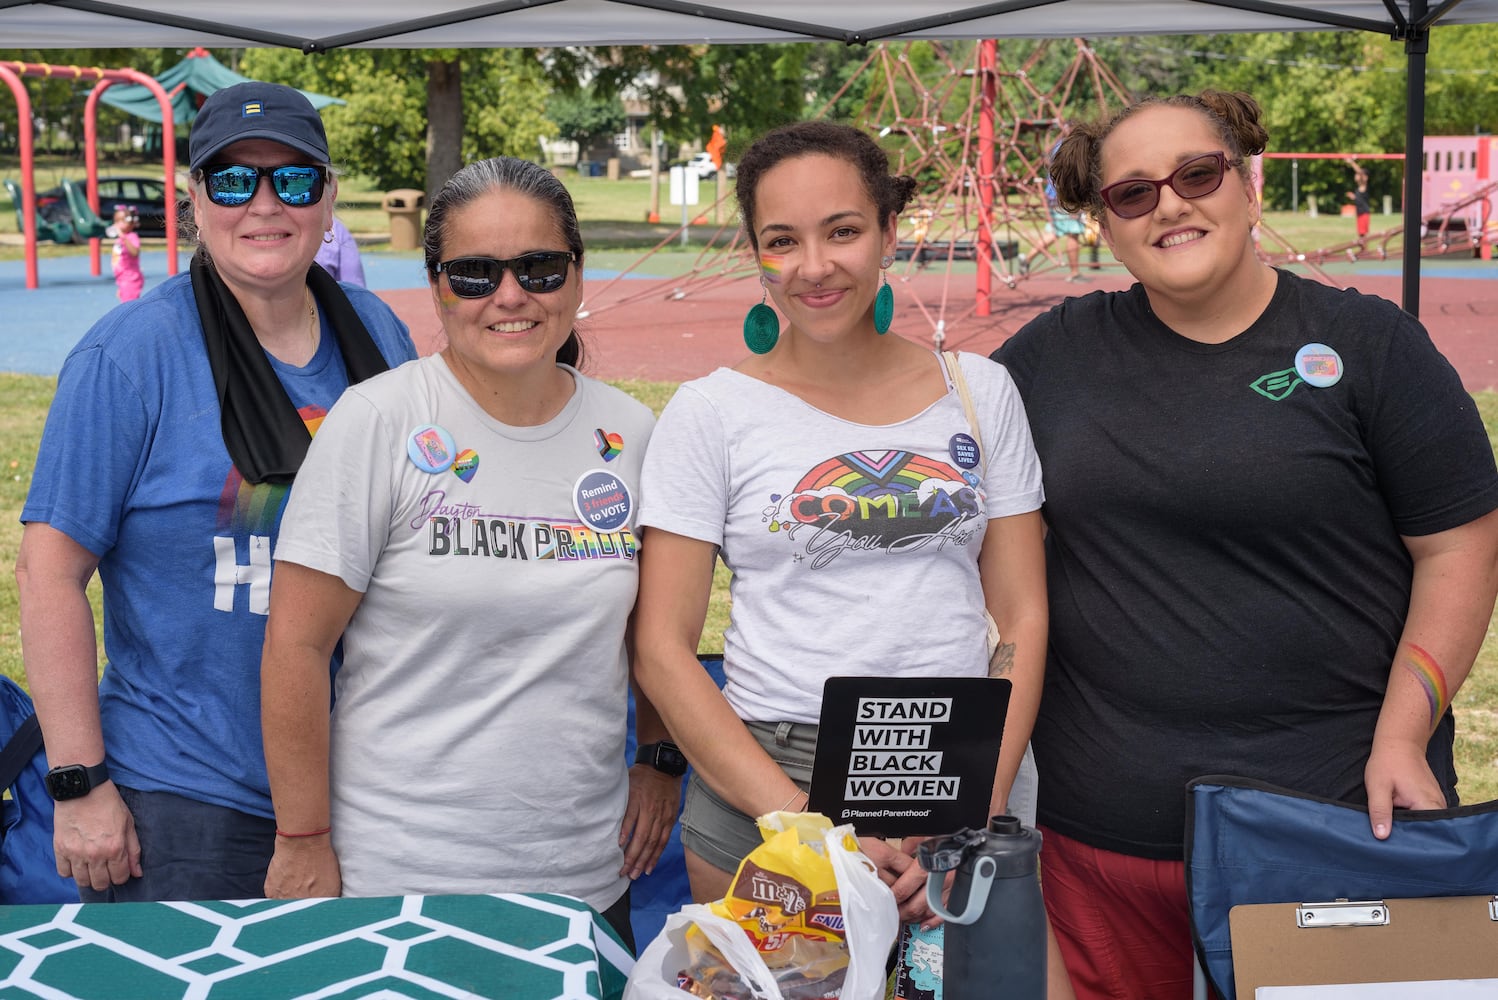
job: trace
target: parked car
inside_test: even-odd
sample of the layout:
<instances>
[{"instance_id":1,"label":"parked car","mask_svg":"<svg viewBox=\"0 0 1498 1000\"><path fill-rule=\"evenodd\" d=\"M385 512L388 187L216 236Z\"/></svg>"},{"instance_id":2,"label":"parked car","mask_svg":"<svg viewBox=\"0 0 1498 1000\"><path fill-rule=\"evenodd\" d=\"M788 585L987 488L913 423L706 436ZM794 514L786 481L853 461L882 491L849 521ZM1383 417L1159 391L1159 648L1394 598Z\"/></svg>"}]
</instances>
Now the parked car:
<instances>
[{"instance_id":1,"label":"parked car","mask_svg":"<svg viewBox=\"0 0 1498 1000\"><path fill-rule=\"evenodd\" d=\"M696 173L700 179L710 179L716 176L717 168L710 153L706 152L699 152L686 162L687 169ZM727 178L732 179L736 178L736 168L734 163L725 163L725 173Z\"/></svg>"},{"instance_id":2,"label":"parked car","mask_svg":"<svg viewBox=\"0 0 1498 1000\"><path fill-rule=\"evenodd\" d=\"M134 208L139 219L138 234L148 237L161 237L165 235L165 185L161 177L129 176L100 177L98 184L99 216L106 222L111 221L116 206L123 205ZM38 210L51 221L72 221L62 186L37 194ZM180 213L187 202L187 196L179 190L176 194L176 210ZM78 181L80 189L84 182Z\"/></svg>"}]
</instances>

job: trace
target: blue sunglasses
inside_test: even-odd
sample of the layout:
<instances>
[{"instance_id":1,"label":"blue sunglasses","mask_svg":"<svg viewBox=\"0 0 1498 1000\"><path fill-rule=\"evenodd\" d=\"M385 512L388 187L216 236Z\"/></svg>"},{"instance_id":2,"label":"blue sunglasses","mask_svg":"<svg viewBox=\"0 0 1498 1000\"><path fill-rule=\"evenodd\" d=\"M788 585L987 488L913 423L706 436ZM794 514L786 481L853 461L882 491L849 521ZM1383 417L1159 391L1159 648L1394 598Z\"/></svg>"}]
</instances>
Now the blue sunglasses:
<instances>
[{"instance_id":1,"label":"blue sunglasses","mask_svg":"<svg viewBox=\"0 0 1498 1000\"><path fill-rule=\"evenodd\" d=\"M286 165L271 167L230 164L202 168L202 177L209 200L214 204L223 207L240 207L252 201L262 177L268 177L276 195L283 204L292 207L304 207L316 204L321 201L327 177L326 168L312 165Z\"/></svg>"}]
</instances>

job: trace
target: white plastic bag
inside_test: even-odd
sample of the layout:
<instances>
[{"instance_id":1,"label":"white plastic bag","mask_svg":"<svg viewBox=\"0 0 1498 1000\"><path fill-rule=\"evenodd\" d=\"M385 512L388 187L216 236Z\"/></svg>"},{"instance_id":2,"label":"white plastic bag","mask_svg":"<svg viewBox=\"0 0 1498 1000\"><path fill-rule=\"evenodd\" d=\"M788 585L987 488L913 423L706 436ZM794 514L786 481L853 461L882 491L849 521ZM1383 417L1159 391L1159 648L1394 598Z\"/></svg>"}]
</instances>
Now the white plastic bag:
<instances>
[{"instance_id":1,"label":"white plastic bag","mask_svg":"<svg viewBox=\"0 0 1498 1000\"><path fill-rule=\"evenodd\" d=\"M829 830L824 840L836 874L850 957L850 961L841 996L843 1000L883 1000L887 982L886 962L899 928L898 908L892 892L879 878L876 866L860 851L848 850L844 845L844 837L857 837L851 824Z\"/></svg>"},{"instance_id":2,"label":"white plastic bag","mask_svg":"<svg viewBox=\"0 0 1498 1000\"><path fill-rule=\"evenodd\" d=\"M898 929L898 911L892 892L879 878L874 864L860 852L847 847L844 839L856 836L851 825L826 830L823 846L835 873L850 959L841 996L845 1000L879 1000L885 995L887 958ZM677 974L691 962L685 939L687 928L695 923L709 938L716 949L750 987L756 1000L783 1000L770 971L744 931L736 923L714 913L705 905L691 904L667 918L661 933L642 951L627 982L623 1000L681 1000L692 996L676 986Z\"/></svg>"}]
</instances>

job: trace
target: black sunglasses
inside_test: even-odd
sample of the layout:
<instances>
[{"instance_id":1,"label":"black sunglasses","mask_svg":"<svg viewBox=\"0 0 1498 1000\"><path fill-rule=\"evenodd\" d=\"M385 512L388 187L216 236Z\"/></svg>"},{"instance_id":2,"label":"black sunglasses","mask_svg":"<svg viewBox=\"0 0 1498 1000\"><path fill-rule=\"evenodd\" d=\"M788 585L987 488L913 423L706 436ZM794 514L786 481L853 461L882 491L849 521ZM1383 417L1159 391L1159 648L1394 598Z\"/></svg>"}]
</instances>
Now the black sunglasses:
<instances>
[{"instance_id":1,"label":"black sunglasses","mask_svg":"<svg viewBox=\"0 0 1498 1000\"><path fill-rule=\"evenodd\" d=\"M289 207L304 207L321 202L327 177L326 168L312 165L284 165L272 167L229 164L202 168L202 177L209 200L220 207L240 207L250 202L254 196L261 178L268 177L279 200Z\"/></svg>"},{"instance_id":2,"label":"black sunglasses","mask_svg":"<svg viewBox=\"0 0 1498 1000\"><path fill-rule=\"evenodd\" d=\"M1188 160L1164 179L1127 178L1104 187L1099 193L1105 205L1121 219L1132 219L1148 214L1157 207L1162 189L1168 185L1181 198L1190 200L1204 197L1219 189L1228 168L1238 166L1242 160L1230 160L1223 152L1214 152Z\"/></svg>"},{"instance_id":3,"label":"black sunglasses","mask_svg":"<svg viewBox=\"0 0 1498 1000\"><path fill-rule=\"evenodd\" d=\"M446 271L450 290L460 298L480 298L492 295L498 290L506 269L514 275L521 289L528 293L548 293L560 289L565 283L568 266L577 259L573 253L560 251L542 251L527 254L511 259L499 259L487 257L463 257L441 262L431 269L433 275Z\"/></svg>"}]
</instances>

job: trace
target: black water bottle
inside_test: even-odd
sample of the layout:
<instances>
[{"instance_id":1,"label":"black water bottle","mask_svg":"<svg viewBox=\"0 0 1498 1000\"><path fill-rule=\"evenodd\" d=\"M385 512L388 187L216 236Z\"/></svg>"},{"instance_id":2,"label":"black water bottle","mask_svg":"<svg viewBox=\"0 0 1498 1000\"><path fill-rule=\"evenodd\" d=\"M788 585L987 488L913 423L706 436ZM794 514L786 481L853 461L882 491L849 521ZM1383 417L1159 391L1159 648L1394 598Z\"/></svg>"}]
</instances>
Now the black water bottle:
<instances>
[{"instance_id":1,"label":"black water bottle","mask_svg":"<svg viewBox=\"0 0 1498 1000\"><path fill-rule=\"evenodd\" d=\"M943 1000L1045 1000L1047 981L1045 914L1038 878L1039 833L1010 816L993 816L984 832L964 829L951 836L922 843L918 850L919 863L928 871L927 894L931 909L944 919ZM942 904L941 895L946 872L957 869L947 905Z\"/></svg>"}]
</instances>

